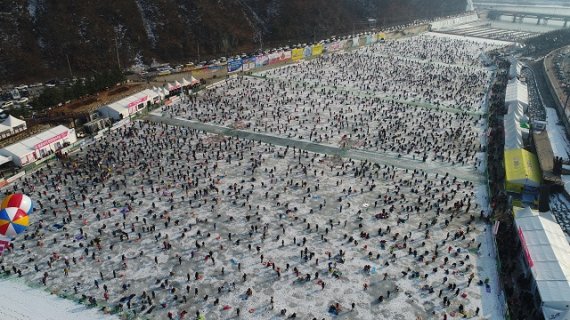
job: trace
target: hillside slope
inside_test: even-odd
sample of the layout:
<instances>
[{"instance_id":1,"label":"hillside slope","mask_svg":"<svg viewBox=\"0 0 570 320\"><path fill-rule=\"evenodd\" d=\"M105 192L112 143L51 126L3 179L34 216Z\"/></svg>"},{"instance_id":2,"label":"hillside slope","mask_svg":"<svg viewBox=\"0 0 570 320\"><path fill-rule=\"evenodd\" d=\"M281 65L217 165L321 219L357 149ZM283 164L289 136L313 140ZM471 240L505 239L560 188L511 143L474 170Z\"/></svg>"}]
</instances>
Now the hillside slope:
<instances>
[{"instance_id":1,"label":"hillside slope","mask_svg":"<svg viewBox=\"0 0 570 320\"><path fill-rule=\"evenodd\" d=\"M69 66L75 75L88 74L101 69L117 66L117 52L122 66L128 66L138 59L147 62L152 60L178 62L201 60L214 55L226 55L253 50L257 48L317 39L336 33L345 33L364 28L367 18L377 18L378 25L404 22L412 19L459 13L465 9L466 0L300 0L123 0L119 1L101 0L16 0L0 2L0 78L2 82L31 81L69 75Z\"/></svg>"}]
</instances>

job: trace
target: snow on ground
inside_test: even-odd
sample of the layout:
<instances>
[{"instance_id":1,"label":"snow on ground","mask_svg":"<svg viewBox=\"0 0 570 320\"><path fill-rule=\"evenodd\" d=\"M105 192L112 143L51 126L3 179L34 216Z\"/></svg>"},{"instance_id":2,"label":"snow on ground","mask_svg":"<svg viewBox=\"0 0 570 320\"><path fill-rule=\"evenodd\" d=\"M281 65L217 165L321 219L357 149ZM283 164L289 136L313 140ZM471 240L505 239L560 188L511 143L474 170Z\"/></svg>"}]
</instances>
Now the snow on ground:
<instances>
[{"instance_id":1,"label":"snow on ground","mask_svg":"<svg viewBox=\"0 0 570 320\"><path fill-rule=\"evenodd\" d=\"M119 319L115 316L105 315L99 312L95 309L90 309L86 307L50 294L40 289L31 288L24 284L13 279L0 279L0 319L11 320L107 320Z\"/></svg>"},{"instance_id":2,"label":"snow on ground","mask_svg":"<svg viewBox=\"0 0 570 320\"><path fill-rule=\"evenodd\" d=\"M547 119L547 131L554 155L554 156L562 158L566 160L570 159L570 144L566 136L564 128L560 123L559 118L555 109L548 107L544 109L546 109Z\"/></svg>"},{"instance_id":3,"label":"snow on ground","mask_svg":"<svg viewBox=\"0 0 570 320\"><path fill-rule=\"evenodd\" d=\"M482 38L476 37L472 37L463 35L459 35L447 34L434 32L430 32L426 34L428 34L432 36L441 37L458 40L463 41L467 41L474 42L482 44L489 45L499 46L499 47L512 45L514 42L499 40Z\"/></svg>"},{"instance_id":4,"label":"snow on ground","mask_svg":"<svg viewBox=\"0 0 570 320\"><path fill-rule=\"evenodd\" d=\"M63 169L63 163L37 173L42 181L33 193L46 211L36 214L35 228L42 239L18 239L18 245L26 244L25 251L19 248L7 256L4 265L21 269L26 280L41 284L43 272L50 272L46 284L51 290L72 294L75 282L80 293L102 300L103 285L108 286L112 306L131 294L133 309L147 312L150 306L141 296L144 291L157 293L149 317L163 317L168 310L178 314L183 310L192 314L198 309L213 318L228 318L239 307L246 319L274 318L281 308L305 318L329 318L328 305L341 303L343 318L374 319L381 313L388 319L428 318L445 313L457 316L460 304L470 316L479 308L481 317L496 320L497 309L488 303L496 293L496 283L491 276L491 261L480 263L489 253L484 231L488 226L477 219L470 224L470 216L479 217L480 206L475 203L475 186L455 179L388 167L378 168L367 164L261 145L213 136L150 126L134 135L120 131L91 147ZM194 171L192 181L214 179L208 194L193 185L187 194L178 175ZM94 184L87 179L100 170L96 166L89 169L88 163L100 163L114 172L104 183ZM61 226L65 205L56 199L67 199L73 220ZM151 136L156 137L146 152L132 148ZM490 292L475 283L490 277ZM58 195L50 200L36 194L45 190ZM128 201L132 211L119 213ZM120 240L117 232L125 232L130 238ZM111 146L121 136L125 145ZM65 261L70 262L69 275L65 276ZM449 306L442 305L443 296L451 299ZM89 245L96 236L101 246ZM254 289L251 298L244 294L248 288ZM269 299L275 297L274 309L270 309ZM173 246L168 251L163 248L165 241ZM216 265L207 257L212 250ZM467 284L470 273L474 276L473 284ZM348 311L352 302L356 303L354 311ZM196 160L191 159L192 150L196 150ZM241 277L244 273L249 276L245 283ZM194 297L194 288L199 288L198 297ZM308 249L303 259L299 252ZM210 158L218 153L218 162ZM79 195L83 188L86 199Z\"/></svg>"},{"instance_id":5,"label":"snow on ground","mask_svg":"<svg viewBox=\"0 0 570 320\"><path fill-rule=\"evenodd\" d=\"M351 160L190 130L136 121L132 127L118 129L65 160L55 162L14 185L39 203L26 236L17 239L14 252L5 253L2 267L5 273L20 273L24 281L76 299L90 300L107 309L148 319L191 318L199 311L211 319L239 318L249 319L282 319L294 315L301 319L430 319L453 318L501 319L495 258L489 224L479 217L489 210L485 186L440 174ZM481 44L426 36L374 48L374 54L400 54L414 60L425 60L423 64L411 63L407 75L424 70L425 77L399 78L397 72L381 80L404 95L416 85L425 91L411 94L409 99L425 98L424 104L389 102L370 95L358 75L375 84L374 74L357 67L361 63L379 60L366 48L264 73L281 79L236 78L164 111L208 122L295 138L336 143L347 148L371 148L379 152L395 152L432 161L477 166L481 128L477 111L491 73L474 60L481 52ZM328 78L328 71L324 84L292 82L308 69L314 72L344 68L343 63L351 64L355 83ZM432 67L457 76L458 82L444 81L422 88L434 75ZM459 89L466 77L472 77L472 90ZM445 99L450 108L446 108L429 97ZM452 101L453 92L459 92L462 100ZM422 50L424 44L443 50ZM338 303L337 317L330 309Z\"/></svg>"}]
</instances>

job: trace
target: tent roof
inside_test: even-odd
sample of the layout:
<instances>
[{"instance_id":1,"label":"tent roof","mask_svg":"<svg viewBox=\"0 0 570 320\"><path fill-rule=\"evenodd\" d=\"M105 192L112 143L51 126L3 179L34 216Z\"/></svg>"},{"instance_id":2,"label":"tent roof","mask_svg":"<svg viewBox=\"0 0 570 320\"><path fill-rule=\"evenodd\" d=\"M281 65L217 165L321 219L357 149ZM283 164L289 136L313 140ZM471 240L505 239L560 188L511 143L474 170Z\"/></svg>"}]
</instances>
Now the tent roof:
<instances>
[{"instance_id":1,"label":"tent roof","mask_svg":"<svg viewBox=\"0 0 570 320\"><path fill-rule=\"evenodd\" d=\"M12 157L10 156L4 156L0 155L0 165L7 163L12 161Z\"/></svg>"},{"instance_id":2,"label":"tent roof","mask_svg":"<svg viewBox=\"0 0 570 320\"><path fill-rule=\"evenodd\" d=\"M17 143L13 144L3 148L2 151L7 151L2 153L6 155L7 153L6 152L15 155L21 158L33 152L34 150L21 143Z\"/></svg>"},{"instance_id":3,"label":"tent roof","mask_svg":"<svg viewBox=\"0 0 570 320\"><path fill-rule=\"evenodd\" d=\"M524 114L524 107L520 102L516 101L517 102L513 102L508 105L508 110L507 115L514 114L515 114L520 117L522 117Z\"/></svg>"},{"instance_id":4,"label":"tent roof","mask_svg":"<svg viewBox=\"0 0 570 320\"><path fill-rule=\"evenodd\" d=\"M0 133L3 132L12 130L12 127L2 124L0 124Z\"/></svg>"},{"instance_id":5,"label":"tent roof","mask_svg":"<svg viewBox=\"0 0 570 320\"><path fill-rule=\"evenodd\" d=\"M517 79L512 79L514 80L509 81L507 85L505 99L505 103L508 104L512 102L518 102L527 107L529 103L528 100L528 90L527 85Z\"/></svg>"},{"instance_id":6,"label":"tent roof","mask_svg":"<svg viewBox=\"0 0 570 320\"><path fill-rule=\"evenodd\" d=\"M515 210L515 222L519 231L519 238L522 234L522 240L525 245L531 260L531 271L536 282L544 306L558 309L562 306L566 306L570 304L570 246L562 230L551 213L539 213L529 208Z\"/></svg>"},{"instance_id":7,"label":"tent roof","mask_svg":"<svg viewBox=\"0 0 570 320\"><path fill-rule=\"evenodd\" d=\"M21 125L26 125L26 122L10 115L2 122L2 125L4 125L14 128Z\"/></svg>"},{"instance_id":8,"label":"tent roof","mask_svg":"<svg viewBox=\"0 0 570 320\"><path fill-rule=\"evenodd\" d=\"M506 180L512 182L519 182L535 186L539 186L541 181L541 173L537 157L533 154L524 149L511 149L504 151L504 157L506 172Z\"/></svg>"},{"instance_id":9,"label":"tent roof","mask_svg":"<svg viewBox=\"0 0 570 320\"><path fill-rule=\"evenodd\" d=\"M70 129L62 125L60 125L55 127L51 128L33 136L27 138L11 145L7 146L2 149L5 156L8 153L15 155L21 158L35 151L35 146L39 143L51 138Z\"/></svg>"},{"instance_id":10,"label":"tent roof","mask_svg":"<svg viewBox=\"0 0 570 320\"><path fill-rule=\"evenodd\" d=\"M521 149L524 145L522 131L516 120L509 120L505 119L504 121L505 141L504 146L504 150Z\"/></svg>"},{"instance_id":11,"label":"tent roof","mask_svg":"<svg viewBox=\"0 0 570 320\"><path fill-rule=\"evenodd\" d=\"M114 110L120 113L129 109L128 108L129 104L137 101L138 100L147 96L151 98L155 95L153 91L148 89L143 90L132 95L115 102L107 105L106 107Z\"/></svg>"}]
</instances>

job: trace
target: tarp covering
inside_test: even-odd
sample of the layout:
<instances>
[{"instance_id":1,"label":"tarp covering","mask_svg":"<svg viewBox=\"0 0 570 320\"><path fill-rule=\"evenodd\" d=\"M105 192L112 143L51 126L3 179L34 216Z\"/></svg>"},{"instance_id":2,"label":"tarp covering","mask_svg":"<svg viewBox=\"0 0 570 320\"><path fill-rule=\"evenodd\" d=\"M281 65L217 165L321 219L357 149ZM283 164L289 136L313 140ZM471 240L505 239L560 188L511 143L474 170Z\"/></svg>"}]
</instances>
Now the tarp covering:
<instances>
[{"instance_id":1,"label":"tarp covering","mask_svg":"<svg viewBox=\"0 0 570 320\"><path fill-rule=\"evenodd\" d=\"M528 208L514 210L516 224L523 251L533 277L542 302L543 313L547 319L570 319L570 246L561 228L551 213L539 213Z\"/></svg>"},{"instance_id":2,"label":"tarp covering","mask_svg":"<svg viewBox=\"0 0 570 320\"><path fill-rule=\"evenodd\" d=\"M532 187L536 188L540 186L541 180L541 173L537 157L533 154L524 149L512 149L504 151L504 156L506 176L506 189L512 192L521 193L525 187Z\"/></svg>"}]
</instances>

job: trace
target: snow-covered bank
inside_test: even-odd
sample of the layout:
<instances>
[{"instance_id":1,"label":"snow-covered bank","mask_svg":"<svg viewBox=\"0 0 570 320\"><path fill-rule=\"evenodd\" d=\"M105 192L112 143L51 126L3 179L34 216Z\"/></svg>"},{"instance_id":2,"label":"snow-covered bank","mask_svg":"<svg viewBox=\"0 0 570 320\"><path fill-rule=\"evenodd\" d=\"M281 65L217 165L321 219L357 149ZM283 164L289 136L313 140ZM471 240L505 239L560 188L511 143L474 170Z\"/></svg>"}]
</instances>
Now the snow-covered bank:
<instances>
[{"instance_id":1,"label":"snow-covered bank","mask_svg":"<svg viewBox=\"0 0 570 320\"><path fill-rule=\"evenodd\" d=\"M7 320L119 320L116 316L106 315L94 309L57 297L39 289L29 287L15 279L0 279L0 319Z\"/></svg>"}]
</instances>

